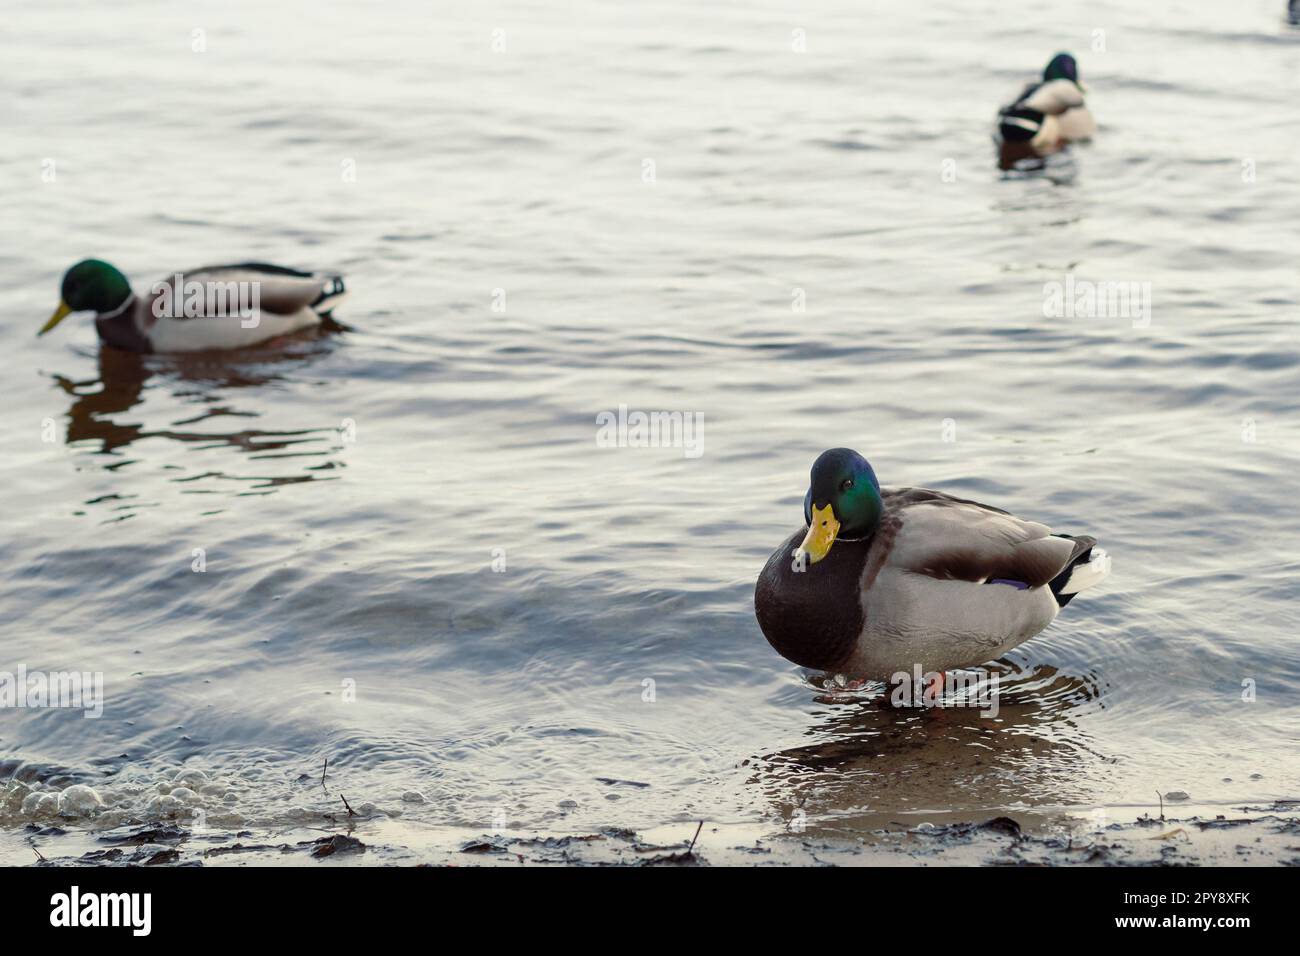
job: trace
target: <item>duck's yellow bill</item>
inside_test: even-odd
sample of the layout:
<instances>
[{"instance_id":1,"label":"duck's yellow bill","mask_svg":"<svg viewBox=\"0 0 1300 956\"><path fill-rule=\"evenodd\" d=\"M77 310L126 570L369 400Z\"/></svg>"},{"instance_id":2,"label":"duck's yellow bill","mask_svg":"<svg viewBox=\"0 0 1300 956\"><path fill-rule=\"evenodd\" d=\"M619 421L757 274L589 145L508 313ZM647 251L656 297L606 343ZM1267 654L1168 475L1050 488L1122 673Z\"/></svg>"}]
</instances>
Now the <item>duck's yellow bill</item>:
<instances>
[{"instance_id":1,"label":"duck's yellow bill","mask_svg":"<svg viewBox=\"0 0 1300 956\"><path fill-rule=\"evenodd\" d=\"M74 310L64 301L61 301L56 311L38 332L37 337L43 335L51 330L61 322L68 315Z\"/></svg>"},{"instance_id":2,"label":"duck's yellow bill","mask_svg":"<svg viewBox=\"0 0 1300 956\"><path fill-rule=\"evenodd\" d=\"M831 504L827 505L820 509L813 507L810 528L798 549L807 555L811 563L816 563L823 559L829 551L840 529L840 524L834 516Z\"/></svg>"}]
</instances>

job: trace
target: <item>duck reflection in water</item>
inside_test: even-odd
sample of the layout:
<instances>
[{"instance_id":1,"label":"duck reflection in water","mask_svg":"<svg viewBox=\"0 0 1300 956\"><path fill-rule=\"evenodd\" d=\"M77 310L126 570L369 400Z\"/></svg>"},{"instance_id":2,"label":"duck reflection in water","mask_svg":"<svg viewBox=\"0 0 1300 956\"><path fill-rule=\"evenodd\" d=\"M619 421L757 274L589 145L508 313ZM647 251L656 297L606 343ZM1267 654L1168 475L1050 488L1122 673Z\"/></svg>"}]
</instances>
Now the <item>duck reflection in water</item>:
<instances>
[{"instance_id":1,"label":"duck reflection in water","mask_svg":"<svg viewBox=\"0 0 1300 956\"><path fill-rule=\"evenodd\" d=\"M332 335L320 333L284 348L176 355L137 354L102 345L98 351L98 377L79 381L57 373L50 377L72 400L67 413L66 444L115 459L104 466L111 472L147 460L142 445L146 439L168 439L193 452L206 452L200 471L194 471L192 458L176 460L165 451L149 456L152 464L181 472L168 480L178 482L203 482L208 493L216 493L206 479L237 483L236 494L266 493L281 485L330 478L326 472L343 466L335 454L344 440L337 425L281 430L249 428L214 430L207 426L226 418L249 420L262 418L265 396L258 387L271 385L316 362L332 350ZM282 473L242 474L246 462L305 458L313 463ZM177 404L195 407L195 411L156 427L149 421L176 411ZM243 454L235 468L227 455L214 462L212 450L234 449ZM251 389L245 403L236 403L241 389ZM150 400L159 385L170 392ZM131 458L122 452L135 444Z\"/></svg>"},{"instance_id":2,"label":"duck reflection in water","mask_svg":"<svg viewBox=\"0 0 1300 956\"><path fill-rule=\"evenodd\" d=\"M1004 660L983 668L985 680L995 680L999 699L995 717L986 706L895 708L884 694L870 698L831 693L817 700L834 705L827 719L808 730L812 743L757 758L751 783L763 788L767 801L795 834L831 836L910 826L923 821L953 823L996 817L1008 807L1088 803L1087 782L1078 778L1079 756L1089 754L1088 766L1098 758L1074 717L1100 703L1101 690L1095 676L1069 676L1048 665L1022 671Z\"/></svg>"}]
</instances>

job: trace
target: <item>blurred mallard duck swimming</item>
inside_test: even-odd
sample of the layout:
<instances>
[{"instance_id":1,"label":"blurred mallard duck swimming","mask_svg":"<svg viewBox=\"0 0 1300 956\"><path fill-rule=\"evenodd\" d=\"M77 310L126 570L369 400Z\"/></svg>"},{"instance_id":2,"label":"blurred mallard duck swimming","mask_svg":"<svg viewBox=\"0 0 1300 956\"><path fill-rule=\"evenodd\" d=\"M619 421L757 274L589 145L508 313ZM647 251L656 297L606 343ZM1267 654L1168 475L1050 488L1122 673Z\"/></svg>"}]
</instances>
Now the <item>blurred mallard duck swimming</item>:
<instances>
[{"instance_id":1,"label":"blurred mallard duck swimming","mask_svg":"<svg viewBox=\"0 0 1300 956\"><path fill-rule=\"evenodd\" d=\"M972 666L994 660L1044 629L1076 593L1101 581L1110 570L1110 559L1091 536L1054 534L1046 526L986 505L919 488L881 489L867 460L848 448L825 451L812 466L810 487L803 503L806 526L793 534L771 556L756 582L755 609L760 627L774 649L798 665L857 678L886 680L901 672L930 672Z\"/></svg>"},{"instance_id":2,"label":"blurred mallard duck swimming","mask_svg":"<svg viewBox=\"0 0 1300 956\"><path fill-rule=\"evenodd\" d=\"M1069 53L1058 53L1045 67L1041 81L1030 84L1015 101L1000 110L998 120L999 166L1004 169L1013 168L1020 160L1041 158L1062 149L1067 143L1090 139L1095 134L1096 124L1085 102L1085 88L1079 79L1076 61Z\"/></svg>"},{"instance_id":3,"label":"blurred mallard duck swimming","mask_svg":"<svg viewBox=\"0 0 1300 956\"><path fill-rule=\"evenodd\" d=\"M108 345L132 352L185 352L243 348L319 324L346 294L341 276L311 273L260 262L207 267L172 276L153 285L148 295L136 295L123 273L105 261L89 259L74 264L63 276L60 306L37 334L44 335L71 313L94 310L97 335Z\"/></svg>"}]
</instances>

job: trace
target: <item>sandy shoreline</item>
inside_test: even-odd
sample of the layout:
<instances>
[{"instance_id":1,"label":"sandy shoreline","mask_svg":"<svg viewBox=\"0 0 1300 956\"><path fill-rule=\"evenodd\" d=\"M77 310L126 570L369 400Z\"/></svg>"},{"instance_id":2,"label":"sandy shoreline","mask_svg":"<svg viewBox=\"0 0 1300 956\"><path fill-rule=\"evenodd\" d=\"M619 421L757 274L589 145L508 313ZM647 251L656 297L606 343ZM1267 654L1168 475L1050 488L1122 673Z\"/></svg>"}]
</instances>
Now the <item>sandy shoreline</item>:
<instances>
[{"instance_id":1,"label":"sandy shoreline","mask_svg":"<svg viewBox=\"0 0 1300 956\"><path fill-rule=\"evenodd\" d=\"M1300 865L1300 801L1287 800L1268 805L1216 808L1214 813L1165 813L1164 818L1135 810L1126 818L1110 810L1107 824L1068 831L1037 826L1031 817L1004 816L952 823L895 824L865 832L819 829L796 833L725 824L674 824L639 832L612 826L590 833L487 833L420 826L387 817L340 823L329 828L304 827L273 833L248 830L204 834L179 824L142 824L98 832L50 826L8 832L0 836L0 860L9 865L63 866L416 865L613 865L636 866L752 865L801 866L818 865L921 866L970 865L1048 866L1093 866Z\"/></svg>"}]
</instances>

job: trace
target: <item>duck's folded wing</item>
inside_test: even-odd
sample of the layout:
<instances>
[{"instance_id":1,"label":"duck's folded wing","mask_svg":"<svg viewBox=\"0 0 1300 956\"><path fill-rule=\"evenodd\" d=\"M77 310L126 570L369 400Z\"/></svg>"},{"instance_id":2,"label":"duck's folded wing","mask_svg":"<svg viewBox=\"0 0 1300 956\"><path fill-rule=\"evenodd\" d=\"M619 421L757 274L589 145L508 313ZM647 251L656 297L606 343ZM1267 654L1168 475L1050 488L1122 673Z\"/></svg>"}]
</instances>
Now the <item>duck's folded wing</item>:
<instances>
[{"instance_id":1,"label":"duck's folded wing","mask_svg":"<svg viewBox=\"0 0 1300 956\"><path fill-rule=\"evenodd\" d=\"M997 581L1035 587L1046 585L1070 565L1071 561L1091 544L1090 540L1054 535L1045 524L1020 518L992 507L923 489L886 490L883 496L887 511L898 523L888 564L900 569L937 578L979 582Z\"/></svg>"},{"instance_id":2,"label":"duck's folded wing","mask_svg":"<svg viewBox=\"0 0 1300 956\"><path fill-rule=\"evenodd\" d=\"M1083 106L1085 102L1084 94L1075 82L1061 78L1043 83L1020 104L1050 115L1060 114L1072 108Z\"/></svg>"},{"instance_id":3,"label":"duck's folded wing","mask_svg":"<svg viewBox=\"0 0 1300 956\"><path fill-rule=\"evenodd\" d=\"M311 273L271 264L250 262L230 265L205 267L187 272L179 277L182 294L188 295L189 283L199 283L204 291L203 304L196 317L229 315L234 311L230 305L248 305L251 297L255 296L257 307L273 314L291 315L305 308L314 308L321 312L326 302L341 296L344 290L341 277L331 274ZM159 281L150 292L151 296L159 295L162 283L171 286L174 298L177 276Z\"/></svg>"}]
</instances>

